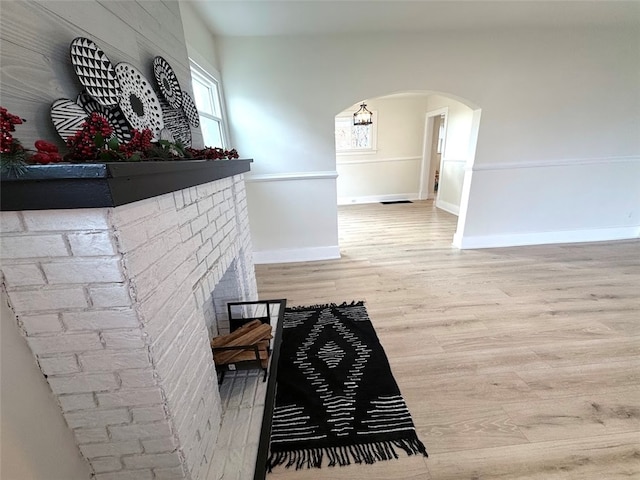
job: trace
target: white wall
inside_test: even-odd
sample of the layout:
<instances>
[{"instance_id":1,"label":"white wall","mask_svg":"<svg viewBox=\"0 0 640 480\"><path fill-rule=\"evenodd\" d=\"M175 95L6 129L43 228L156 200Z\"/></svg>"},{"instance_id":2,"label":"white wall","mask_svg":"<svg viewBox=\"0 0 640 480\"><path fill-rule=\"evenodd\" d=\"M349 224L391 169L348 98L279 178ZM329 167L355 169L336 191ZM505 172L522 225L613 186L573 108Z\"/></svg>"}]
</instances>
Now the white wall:
<instances>
[{"instance_id":1,"label":"white wall","mask_svg":"<svg viewBox=\"0 0 640 480\"><path fill-rule=\"evenodd\" d=\"M6 294L3 290L0 296L1 342L1 377L0 424L1 439L0 478L6 480L88 480L91 476L88 464L81 456L72 434L68 428L57 403L25 340L19 332L14 314L8 307Z\"/></svg>"},{"instance_id":2,"label":"white wall","mask_svg":"<svg viewBox=\"0 0 640 480\"><path fill-rule=\"evenodd\" d=\"M474 168L485 168L481 174L465 176L456 244L464 246L466 238L557 232L560 241L568 228L574 232L600 230L605 238L613 218L619 230L610 238L637 236L640 216L635 179L640 158L640 91L637 86L640 58L637 54L638 31L622 28L614 30L558 30L445 31L437 33L286 37L227 37L219 39L220 59L235 146L245 155L255 158L254 175L326 172L335 170L333 122L336 113L359 100L402 91L428 90L451 96L483 111ZM288 202L272 202L280 187L274 178L269 187L258 191L249 183L251 223L256 251L296 245L299 249L314 245L315 235L330 238L326 245L337 245L337 225L333 212L314 219L299 211L298 202L309 197L302 179ZM335 210L335 180L325 179L326 188L315 188L314 204ZM555 182L534 182L549 164L573 164L572 173L558 168ZM253 228L257 218L265 216L275 219L279 228ZM590 191L589 197L575 203L573 191ZM532 202L542 191L555 202ZM513 210L523 217L517 225L510 222ZM608 171L606 186L598 180L602 170ZM517 166L527 162L526 176ZM597 184L601 189L597 196L592 189ZM613 160L618 167L606 168Z\"/></svg>"},{"instance_id":3,"label":"white wall","mask_svg":"<svg viewBox=\"0 0 640 480\"><path fill-rule=\"evenodd\" d=\"M336 154L338 204L365 203L384 201L418 199L423 148L425 115L428 96L424 93L415 95L386 97L364 100L368 109L376 113L375 119L377 135L377 143L375 152L340 154ZM344 111L350 114L359 108L359 104L355 104Z\"/></svg>"}]
</instances>

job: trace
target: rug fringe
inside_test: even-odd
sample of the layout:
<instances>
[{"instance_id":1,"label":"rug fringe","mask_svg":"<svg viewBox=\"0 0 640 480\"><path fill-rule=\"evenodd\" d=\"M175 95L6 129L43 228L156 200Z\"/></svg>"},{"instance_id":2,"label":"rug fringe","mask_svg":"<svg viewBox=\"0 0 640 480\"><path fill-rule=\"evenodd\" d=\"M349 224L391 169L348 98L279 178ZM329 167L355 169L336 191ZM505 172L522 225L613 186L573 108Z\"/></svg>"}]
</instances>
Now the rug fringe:
<instances>
[{"instance_id":1,"label":"rug fringe","mask_svg":"<svg viewBox=\"0 0 640 480\"><path fill-rule=\"evenodd\" d=\"M317 309L330 308L342 307L355 306L363 306L365 301L354 301L350 302L346 302L346 301L340 304L332 303L323 304L319 304L304 306L298 306L286 307L285 311L295 312L296 311L313 310Z\"/></svg>"},{"instance_id":2,"label":"rug fringe","mask_svg":"<svg viewBox=\"0 0 640 480\"><path fill-rule=\"evenodd\" d=\"M325 454L329 460L328 466L346 466L352 463L361 464L372 464L378 461L384 461L399 458L394 446L406 452L408 456L420 454L428 458L425 446L418 437L407 439L393 440L345 446L295 450L283 452L271 452L267 462L267 471L272 472L273 468L283 465L287 468L294 466L296 470L315 468L321 468Z\"/></svg>"}]
</instances>

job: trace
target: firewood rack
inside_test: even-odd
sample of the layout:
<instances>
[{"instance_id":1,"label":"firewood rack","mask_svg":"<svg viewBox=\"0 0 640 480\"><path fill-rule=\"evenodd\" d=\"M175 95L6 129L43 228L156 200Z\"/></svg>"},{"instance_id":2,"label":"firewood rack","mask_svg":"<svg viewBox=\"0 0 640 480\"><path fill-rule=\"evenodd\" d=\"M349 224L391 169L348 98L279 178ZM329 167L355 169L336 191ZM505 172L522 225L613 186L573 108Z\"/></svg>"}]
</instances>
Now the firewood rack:
<instances>
[{"instance_id":1,"label":"firewood rack","mask_svg":"<svg viewBox=\"0 0 640 480\"><path fill-rule=\"evenodd\" d=\"M246 353L234 356L228 355L223 356L232 358L227 362L216 362L216 369L218 373L218 383L222 383L226 372L241 369L254 369L259 368L263 370L263 381L267 380L273 340L267 341L266 346L266 353L264 341L245 345L219 346L214 346L215 338L212 342L212 349L214 356L221 357L222 352L240 351ZM259 300L257 301L249 301L227 302L227 311L230 330L230 334L239 330L246 329L248 324L256 325L258 321L272 326L272 330L276 330L272 324L272 317L274 306L280 306L279 317L283 314L286 304L286 300ZM248 315L244 315L247 312L253 312Z\"/></svg>"}]
</instances>

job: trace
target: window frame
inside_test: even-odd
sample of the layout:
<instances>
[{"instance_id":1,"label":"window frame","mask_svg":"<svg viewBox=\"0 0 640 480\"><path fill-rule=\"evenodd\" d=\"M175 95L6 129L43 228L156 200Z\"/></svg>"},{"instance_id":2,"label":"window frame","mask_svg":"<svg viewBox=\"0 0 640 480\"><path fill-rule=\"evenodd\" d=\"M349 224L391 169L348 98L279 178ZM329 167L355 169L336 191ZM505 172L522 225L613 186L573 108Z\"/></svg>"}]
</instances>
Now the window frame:
<instances>
[{"instance_id":1,"label":"window frame","mask_svg":"<svg viewBox=\"0 0 640 480\"><path fill-rule=\"evenodd\" d=\"M217 90L217 98L220 116L214 115L198 110L198 115L214 121L219 122L221 131L222 149L229 149L229 134L226 114L226 110L220 72L212 68L206 69L189 57L192 88L193 90L193 83L195 79L201 83L215 86L213 90ZM203 140L204 146L212 146L205 143L203 134ZM215 103L213 109L215 113ZM215 98L212 100L215 102Z\"/></svg>"},{"instance_id":2,"label":"window frame","mask_svg":"<svg viewBox=\"0 0 640 480\"><path fill-rule=\"evenodd\" d=\"M358 148L338 149L337 144L335 145L336 154L341 155L352 155L373 154L377 154L377 134L378 114L377 110L372 110L372 124L368 126L371 128L371 147L365 148ZM352 133L355 126L353 123L353 115L358 110L354 109L349 109L351 110L344 111L334 117L334 144L335 142L335 124L338 119L348 119L350 126L351 124Z\"/></svg>"}]
</instances>

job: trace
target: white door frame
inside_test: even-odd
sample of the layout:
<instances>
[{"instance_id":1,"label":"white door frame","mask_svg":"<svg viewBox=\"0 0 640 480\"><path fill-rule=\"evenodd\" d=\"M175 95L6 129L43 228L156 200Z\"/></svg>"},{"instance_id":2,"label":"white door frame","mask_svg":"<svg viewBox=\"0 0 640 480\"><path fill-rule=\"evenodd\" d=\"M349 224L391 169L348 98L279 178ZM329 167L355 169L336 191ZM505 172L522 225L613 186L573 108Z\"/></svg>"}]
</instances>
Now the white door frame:
<instances>
[{"instance_id":1,"label":"white door frame","mask_svg":"<svg viewBox=\"0 0 640 480\"><path fill-rule=\"evenodd\" d=\"M432 137L434 117L444 115L444 131L445 133L443 143L439 170L442 176L442 161L444 157L444 153L446 138L446 133L448 117L448 107L444 107L438 109L426 112L424 128L421 168L418 198L421 200L429 198L429 183L433 173L431 169L431 150L434 139ZM436 202L440 191L436 192ZM443 180L440 177L440 182Z\"/></svg>"}]
</instances>

